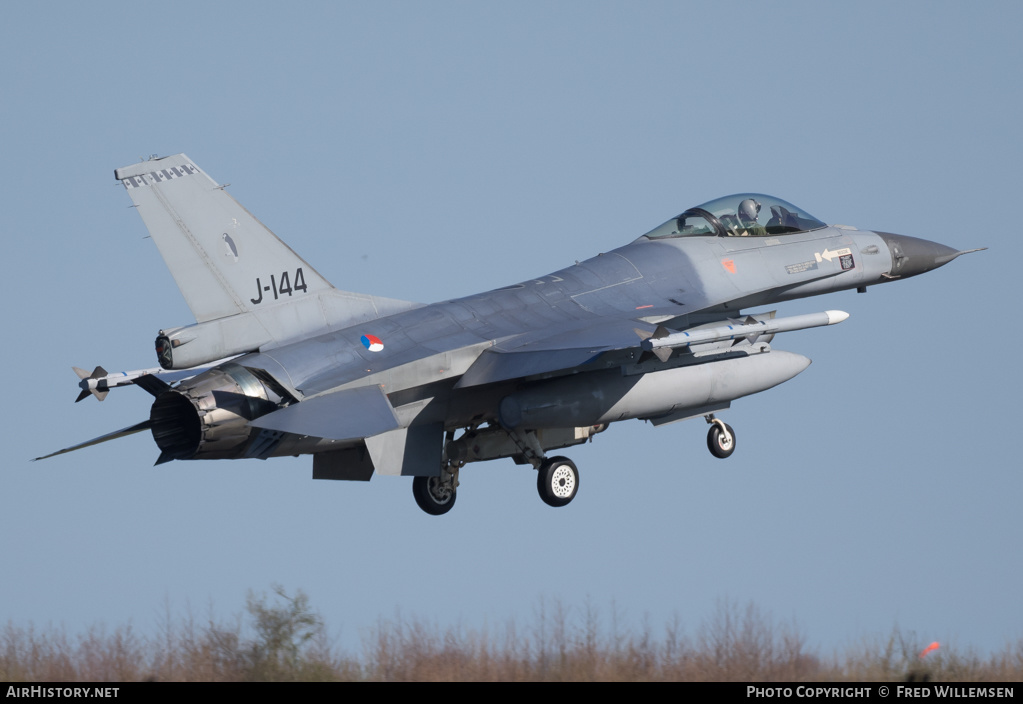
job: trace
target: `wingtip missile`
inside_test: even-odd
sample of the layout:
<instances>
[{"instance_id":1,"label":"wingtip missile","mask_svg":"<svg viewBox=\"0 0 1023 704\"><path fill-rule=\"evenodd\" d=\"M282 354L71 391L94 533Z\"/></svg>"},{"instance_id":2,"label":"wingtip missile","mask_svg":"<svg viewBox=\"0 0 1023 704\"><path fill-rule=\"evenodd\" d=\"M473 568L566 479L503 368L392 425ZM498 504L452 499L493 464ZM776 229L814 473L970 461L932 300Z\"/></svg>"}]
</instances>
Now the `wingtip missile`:
<instances>
[{"instance_id":1,"label":"wingtip missile","mask_svg":"<svg viewBox=\"0 0 1023 704\"><path fill-rule=\"evenodd\" d=\"M79 402L91 395L96 397L98 401L103 401L112 388L136 384L155 395L168 386L166 383L155 375L163 370L157 368L124 372L109 373L101 366L97 366L91 373L81 368L71 367L80 380L78 385L81 390L75 402Z\"/></svg>"}]
</instances>

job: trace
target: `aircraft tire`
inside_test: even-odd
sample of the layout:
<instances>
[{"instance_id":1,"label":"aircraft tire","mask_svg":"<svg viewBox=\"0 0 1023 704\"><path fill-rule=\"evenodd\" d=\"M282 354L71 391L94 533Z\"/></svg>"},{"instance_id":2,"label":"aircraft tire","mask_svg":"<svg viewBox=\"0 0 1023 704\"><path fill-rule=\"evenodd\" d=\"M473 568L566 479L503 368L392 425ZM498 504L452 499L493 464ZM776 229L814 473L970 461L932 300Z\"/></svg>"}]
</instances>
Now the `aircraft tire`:
<instances>
[{"instance_id":1,"label":"aircraft tire","mask_svg":"<svg viewBox=\"0 0 1023 704\"><path fill-rule=\"evenodd\" d=\"M442 515L448 512L454 506L458 491L454 490L437 494L440 477L415 476L413 482L413 495L418 506L426 513L432 515Z\"/></svg>"},{"instance_id":2,"label":"aircraft tire","mask_svg":"<svg viewBox=\"0 0 1023 704\"><path fill-rule=\"evenodd\" d=\"M707 440L708 447L710 451L715 457L724 459L730 456L735 451L736 443L736 436L731 426L722 423L724 430L716 421L711 427L708 433Z\"/></svg>"},{"instance_id":3,"label":"aircraft tire","mask_svg":"<svg viewBox=\"0 0 1023 704\"><path fill-rule=\"evenodd\" d=\"M565 457L558 456L545 460L539 469L537 483L539 495L544 502L553 507L559 507L564 506L571 502L577 493L579 485L579 474L577 468L571 460Z\"/></svg>"}]
</instances>

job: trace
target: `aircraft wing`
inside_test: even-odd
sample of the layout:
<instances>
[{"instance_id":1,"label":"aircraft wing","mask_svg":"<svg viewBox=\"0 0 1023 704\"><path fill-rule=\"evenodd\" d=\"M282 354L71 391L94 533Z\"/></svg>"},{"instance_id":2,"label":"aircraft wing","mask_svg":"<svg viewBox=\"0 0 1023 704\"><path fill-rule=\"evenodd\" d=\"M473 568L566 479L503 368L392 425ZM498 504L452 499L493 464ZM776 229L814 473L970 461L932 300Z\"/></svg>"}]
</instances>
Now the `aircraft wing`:
<instances>
[{"instance_id":1,"label":"aircraft wing","mask_svg":"<svg viewBox=\"0 0 1023 704\"><path fill-rule=\"evenodd\" d=\"M633 320L604 320L581 329L528 340L512 340L483 353L461 378L456 387L462 388L571 369L593 362L605 352L634 349L657 356L663 363L675 348L689 348L710 345L733 345L744 339L751 343L762 338L767 342L777 333L840 323L849 317L844 311L833 311L776 318L774 312L746 316L742 319L711 319L682 331L673 332L664 327Z\"/></svg>"},{"instance_id":2,"label":"aircraft wing","mask_svg":"<svg viewBox=\"0 0 1023 704\"><path fill-rule=\"evenodd\" d=\"M592 360L602 352L584 348L579 349L545 350L528 350L512 352L505 352L488 350L483 352L474 364L469 368L456 385L456 388L463 388L536 375L579 366Z\"/></svg>"},{"instance_id":3,"label":"aircraft wing","mask_svg":"<svg viewBox=\"0 0 1023 704\"><path fill-rule=\"evenodd\" d=\"M511 338L484 352L460 379L456 387L462 388L526 377L573 368L593 361L604 352L639 347L641 340L636 330L655 331L655 326L630 319L614 319L602 318L572 330L545 331Z\"/></svg>"}]
</instances>

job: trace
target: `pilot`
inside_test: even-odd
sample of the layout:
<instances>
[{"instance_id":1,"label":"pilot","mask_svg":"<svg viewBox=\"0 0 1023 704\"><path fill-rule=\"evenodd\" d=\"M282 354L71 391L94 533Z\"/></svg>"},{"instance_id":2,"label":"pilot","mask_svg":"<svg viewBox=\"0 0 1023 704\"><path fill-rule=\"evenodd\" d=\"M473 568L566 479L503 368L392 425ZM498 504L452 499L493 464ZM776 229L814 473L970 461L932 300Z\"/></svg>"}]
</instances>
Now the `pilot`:
<instances>
[{"instance_id":1,"label":"pilot","mask_svg":"<svg viewBox=\"0 0 1023 704\"><path fill-rule=\"evenodd\" d=\"M766 236L766 229L758 223L757 218L762 205L750 197L740 202L737 212L738 218L744 231L738 232L739 236L755 236L757 237Z\"/></svg>"}]
</instances>

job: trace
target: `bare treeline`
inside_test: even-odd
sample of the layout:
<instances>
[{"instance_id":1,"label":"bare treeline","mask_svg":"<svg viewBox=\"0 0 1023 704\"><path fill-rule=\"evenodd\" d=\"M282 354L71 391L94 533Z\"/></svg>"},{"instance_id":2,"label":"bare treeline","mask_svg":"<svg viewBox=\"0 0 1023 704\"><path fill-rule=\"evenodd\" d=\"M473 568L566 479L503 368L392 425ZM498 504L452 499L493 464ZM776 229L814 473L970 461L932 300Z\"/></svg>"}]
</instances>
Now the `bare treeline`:
<instances>
[{"instance_id":1,"label":"bare treeline","mask_svg":"<svg viewBox=\"0 0 1023 704\"><path fill-rule=\"evenodd\" d=\"M342 653L332 642L323 621L300 590L292 597L278 586L271 597L248 595L246 615L226 622L189 616L174 619L168 609L155 637L142 636L126 625L110 632L98 626L76 636L54 628L42 630L8 623L0 634L0 680L23 682L146 681L779 681L1020 681L1023 677L1023 640L986 658L945 646L922 659L918 656L925 644L899 632L852 647L840 654L823 655L809 649L795 625L775 622L755 606L721 602L713 615L688 637L678 619L656 628L646 621L637 627L623 625L614 605L606 617L588 603L568 610L562 603L541 600L525 628L511 620L504 626L479 629L446 628L415 619L382 619L365 633L358 654Z\"/></svg>"}]
</instances>

